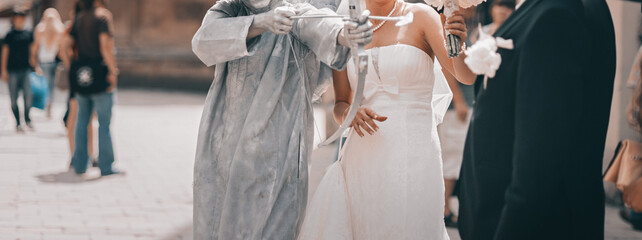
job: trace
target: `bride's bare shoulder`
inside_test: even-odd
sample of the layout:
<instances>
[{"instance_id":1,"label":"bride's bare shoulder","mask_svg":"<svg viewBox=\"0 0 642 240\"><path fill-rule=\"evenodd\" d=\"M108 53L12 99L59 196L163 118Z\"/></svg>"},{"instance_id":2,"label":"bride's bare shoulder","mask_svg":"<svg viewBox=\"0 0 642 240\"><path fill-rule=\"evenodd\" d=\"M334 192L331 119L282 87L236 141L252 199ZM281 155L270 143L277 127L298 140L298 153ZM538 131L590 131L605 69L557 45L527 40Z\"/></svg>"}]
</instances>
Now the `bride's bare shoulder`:
<instances>
[{"instance_id":1,"label":"bride's bare shoulder","mask_svg":"<svg viewBox=\"0 0 642 240\"><path fill-rule=\"evenodd\" d=\"M408 11L413 13L415 23L425 26L435 26L434 23L441 23L440 16L435 9L430 6L426 4L418 3L407 3L407 7Z\"/></svg>"}]
</instances>

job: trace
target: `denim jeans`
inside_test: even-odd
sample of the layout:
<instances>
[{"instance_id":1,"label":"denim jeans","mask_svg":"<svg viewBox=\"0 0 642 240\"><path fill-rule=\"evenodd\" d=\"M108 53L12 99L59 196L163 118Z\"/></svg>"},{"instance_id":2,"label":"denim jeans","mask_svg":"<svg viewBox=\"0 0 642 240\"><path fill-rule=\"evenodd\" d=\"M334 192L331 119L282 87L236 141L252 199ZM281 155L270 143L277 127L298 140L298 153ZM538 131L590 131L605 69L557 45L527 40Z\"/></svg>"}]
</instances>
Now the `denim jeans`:
<instances>
[{"instance_id":1,"label":"denim jeans","mask_svg":"<svg viewBox=\"0 0 642 240\"><path fill-rule=\"evenodd\" d=\"M30 69L25 69L23 70L15 71L9 70L8 74L9 80L8 84L9 88L11 102L11 106L13 114L16 120L17 126L21 125L20 113L17 101L18 100L19 92L22 91L24 103L24 117L26 123L30 123L29 111L32 105L32 94L30 82L29 77Z\"/></svg>"},{"instance_id":2,"label":"denim jeans","mask_svg":"<svg viewBox=\"0 0 642 240\"><path fill-rule=\"evenodd\" d=\"M89 160L88 151L88 136L87 129L93 111L95 110L98 120L99 125L98 136L98 153L98 164L102 174L112 171L112 165L114 161L114 157L112 141L110 131L110 125L112 114L113 101L114 93L99 93L86 95L82 94L76 94L75 98L78 104L78 112L75 133L75 148L72 160L72 164L76 173L80 174L86 172Z\"/></svg>"},{"instance_id":3,"label":"denim jeans","mask_svg":"<svg viewBox=\"0 0 642 240\"><path fill-rule=\"evenodd\" d=\"M55 87L55 80L56 71L58 64L59 63L53 62L49 63L40 63L40 68L42 69L43 75L47 80L48 84L49 96L48 94L49 102L53 99L53 95Z\"/></svg>"}]
</instances>

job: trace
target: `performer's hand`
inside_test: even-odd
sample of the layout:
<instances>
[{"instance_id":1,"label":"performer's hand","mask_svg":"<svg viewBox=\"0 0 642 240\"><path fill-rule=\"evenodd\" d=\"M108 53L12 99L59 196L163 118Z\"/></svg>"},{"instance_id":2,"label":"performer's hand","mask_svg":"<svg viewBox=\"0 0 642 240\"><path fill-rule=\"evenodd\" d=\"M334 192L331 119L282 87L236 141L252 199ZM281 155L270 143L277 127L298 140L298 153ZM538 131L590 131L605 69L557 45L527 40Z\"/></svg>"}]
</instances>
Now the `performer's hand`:
<instances>
[{"instance_id":1,"label":"performer's hand","mask_svg":"<svg viewBox=\"0 0 642 240\"><path fill-rule=\"evenodd\" d=\"M468 33L467 28L464 17L460 11L455 11L452 16L446 19L444 27L444 29L446 33L450 33L454 35L459 37L462 42L465 42L468 36L467 31Z\"/></svg>"},{"instance_id":2,"label":"performer's hand","mask_svg":"<svg viewBox=\"0 0 642 240\"><path fill-rule=\"evenodd\" d=\"M372 109L362 107L358 110L357 114L352 122L351 126L353 127L355 131L360 137L364 137L366 135L362 132L366 132L372 135L379 130L378 125L374 122L377 121L382 122L387 120L387 117L379 115ZM347 113L347 110L344 117Z\"/></svg>"},{"instance_id":3,"label":"performer's hand","mask_svg":"<svg viewBox=\"0 0 642 240\"><path fill-rule=\"evenodd\" d=\"M289 18L296 15L296 11L293 7L289 6L282 6L276 8L273 10L264 14L257 15L254 20L261 25L261 27L267 30L276 34L286 34L290 32L295 21Z\"/></svg>"},{"instance_id":4,"label":"performer's hand","mask_svg":"<svg viewBox=\"0 0 642 240\"><path fill-rule=\"evenodd\" d=\"M358 44L367 44L372 41L373 31L373 27L372 23L368 19L371 11L365 10L359 18L357 22L351 21L345 21L344 27L340 32L338 38L338 43L343 46L350 47L355 46Z\"/></svg>"},{"instance_id":5,"label":"performer's hand","mask_svg":"<svg viewBox=\"0 0 642 240\"><path fill-rule=\"evenodd\" d=\"M8 83L8 76L7 71L2 71L1 77L4 82L7 83Z\"/></svg>"}]
</instances>

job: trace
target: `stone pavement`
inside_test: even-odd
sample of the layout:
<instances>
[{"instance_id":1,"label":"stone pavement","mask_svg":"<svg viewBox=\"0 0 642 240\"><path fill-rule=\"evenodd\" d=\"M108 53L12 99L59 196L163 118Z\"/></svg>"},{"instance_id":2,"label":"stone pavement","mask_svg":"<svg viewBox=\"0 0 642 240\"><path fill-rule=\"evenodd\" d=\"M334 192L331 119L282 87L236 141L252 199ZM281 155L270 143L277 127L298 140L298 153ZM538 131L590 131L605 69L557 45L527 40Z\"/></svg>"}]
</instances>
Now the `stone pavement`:
<instances>
[{"instance_id":1,"label":"stone pavement","mask_svg":"<svg viewBox=\"0 0 642 240\"><path fill-rule=\"evenodd\" d=\"M192 174L197 130L204 96L198 95L125 90L118 93L118 102L114 110L112 131L116 156L116 167L126 171L126 175L100 178L97 169L90 170L86 176L80 177L67 171L70 158L67 141L61 119L65 109L65 96L58 94L53 119L47 119L41 110L33 110L32 118L36 131L18 135L14 130L14 121L11 114L5 84L0 85L0 240L18 239L69 240L81 239L86 240L112 239L116 240L141 239L191 239L192 193Z\"/></svg>"},{"instance_id":2,"label":"stone pavement","mask_svg":"<svg viewBox=\"0 0 642 240\"><path fill-rule=\"evenodd\" d=\"M0 84L0 240L35 240L127 240L131 239L162 240L192 239L192 170L198 125L205 95L196 94L135 90L122 90L118 92L112 129L117 159L116 166L127 173L123 176L113 176L101 178L95 168L81 178L67 171L69 160L68 146L61 118L64 112L66 96L62 93L57 94L53 119L47 119L41 110L33 110L32 116L36 131L23 134L15 133L5 84ZM607 240L642 239L642 232L635 232L617 216L617 211L607 206ZM334 146L314 151L310 180L311 193L316 187L326 166L330 164L334 155ZM455 229L448 229L452 240L460 239Z\"/></svg>"}]
</instances>

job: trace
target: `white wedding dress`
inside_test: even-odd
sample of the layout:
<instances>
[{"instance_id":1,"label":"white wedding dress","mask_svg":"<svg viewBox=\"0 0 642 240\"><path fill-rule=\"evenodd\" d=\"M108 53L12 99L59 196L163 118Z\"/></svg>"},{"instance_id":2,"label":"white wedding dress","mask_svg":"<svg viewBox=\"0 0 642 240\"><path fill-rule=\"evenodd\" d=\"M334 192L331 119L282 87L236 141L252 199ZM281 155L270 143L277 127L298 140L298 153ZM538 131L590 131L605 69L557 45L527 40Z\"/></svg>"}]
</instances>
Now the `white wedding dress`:
<instances>
[{"instance_id":1,"label":"white wedding dress","mask_svg":"<svg viewBox=\"0 0 642 240\"><path fill-rule=\"evenodd\" d=\"M436 128L447 108L452 96L438 64L428 55L420 49L409 45L397 44L367 50L369 57L369 65L362 106L371 108L379 114L388 118L385 122L377 123L381 129L372 136L367 134L362 138L352 132L345 143L342 161L332 164L326 172L308 206L298 239L305 240L448 240L443 218L444 206L444 188L440 147ZM350 61L347 73L352 87L356 88L357 74L354 63Z\"/></svg>"}]
</instances>

